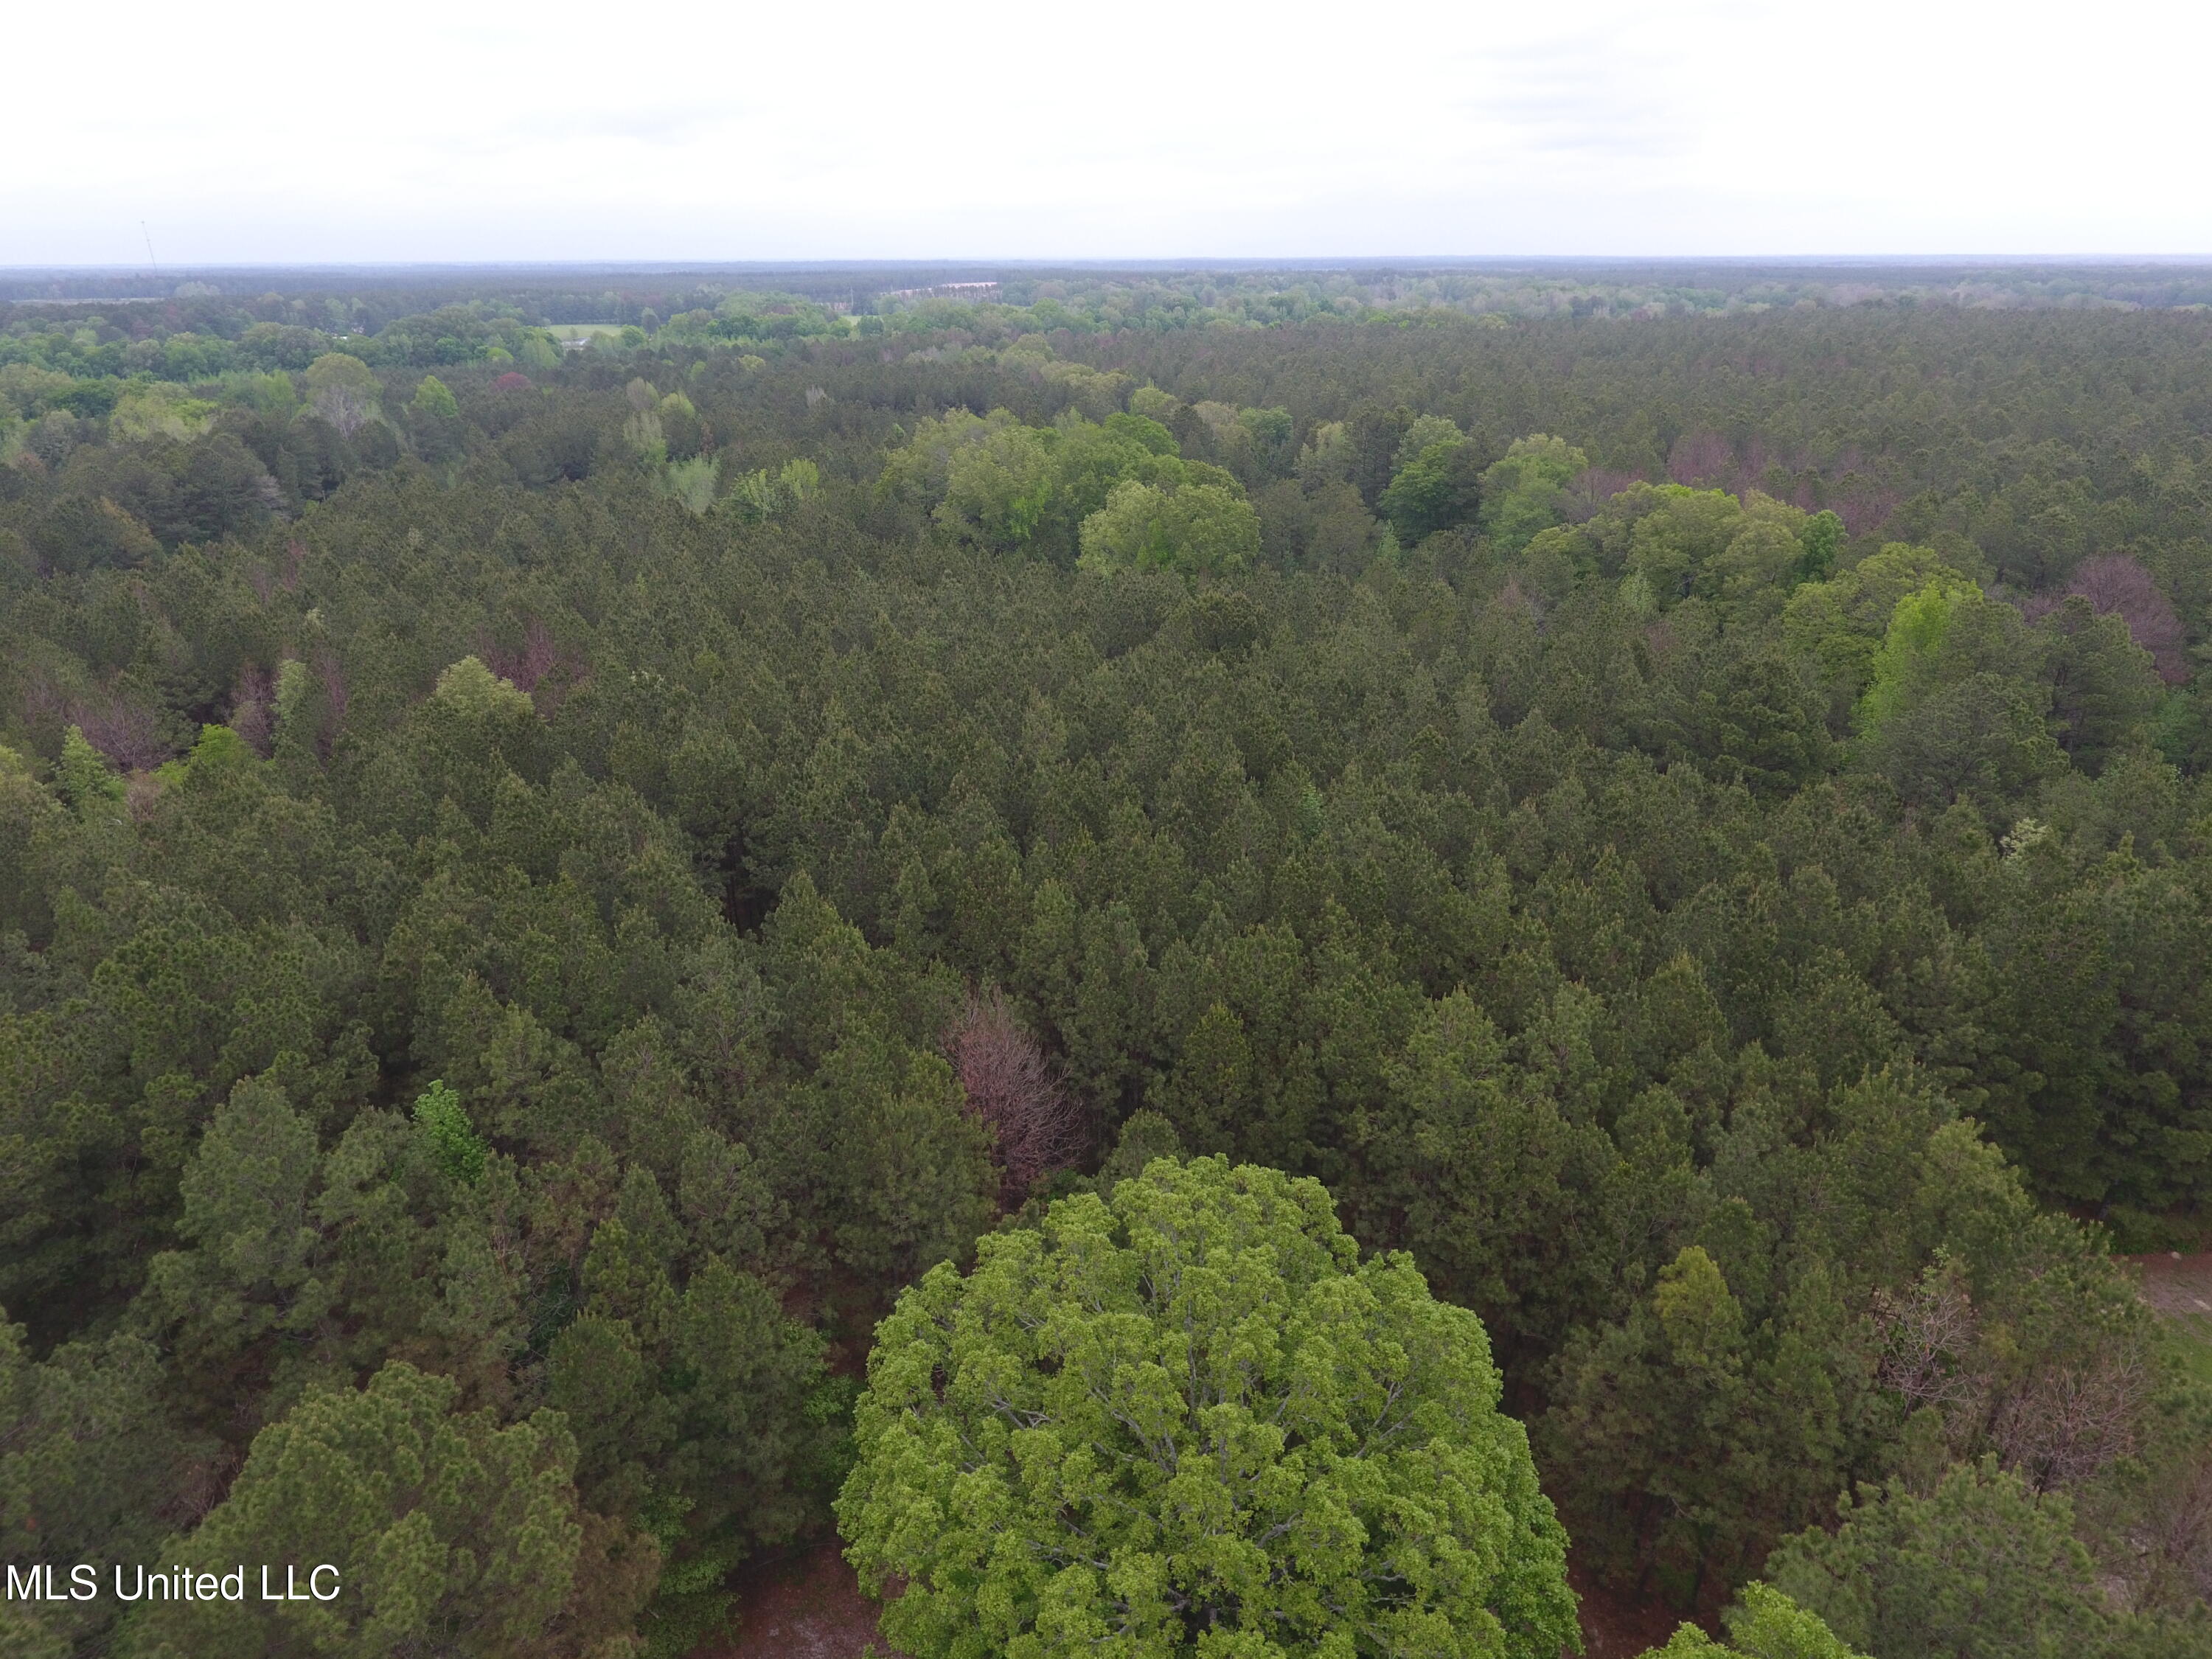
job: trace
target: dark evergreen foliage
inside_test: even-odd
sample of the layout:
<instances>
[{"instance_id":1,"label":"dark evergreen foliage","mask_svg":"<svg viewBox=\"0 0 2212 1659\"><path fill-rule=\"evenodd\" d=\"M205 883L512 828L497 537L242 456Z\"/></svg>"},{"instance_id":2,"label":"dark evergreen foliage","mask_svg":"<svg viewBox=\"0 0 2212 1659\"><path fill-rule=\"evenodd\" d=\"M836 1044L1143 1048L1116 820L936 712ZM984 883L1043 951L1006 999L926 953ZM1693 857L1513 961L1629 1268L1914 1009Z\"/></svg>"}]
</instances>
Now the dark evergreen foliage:
<instances>
[{"instance_id":1,"label":"dark evergreen foliage","mask_svg":"<svg viewBox=\"0 0 2212 1659\"><path fill-rule=\"evenodd\" d=\"M141 329L0 312L0 1554L216 1553L292 1525L393 1552L420 1643L471 1654L677 1652L720 1621L737 1561L828 1528L870 1331L907 1284L1156 1154L1220 1154L1324 1181L1363 1249L1408 1250L1438 1297L1480 1313L1566 1528L1592 1571L1707 1613L1760 1572L1870 1652L2192 1651L2212 1565L2179 1514L2212 1478L2202 1401L2109 1250L2201 1240L2212 1188L2212 324L2200 313L1823 308L1622 319L1331 310L1283 327L1143 326L1105 293L1013 307L892 306L856 325L811 300L726 295L572 354L510 304L457 301L344 336L215 300ZM1980 1647L1926 1647L1955 1544L1997 1534L2027 1573ZM385 1434L454 1473L411 1510L366 1452L327 1492L301 1472L311 1448ZM155 1654L191 1638L102 1604L19 1638ZM477 1603L501 1574L534 1587L492 1619Z\"/></svg>"}]
</instances>

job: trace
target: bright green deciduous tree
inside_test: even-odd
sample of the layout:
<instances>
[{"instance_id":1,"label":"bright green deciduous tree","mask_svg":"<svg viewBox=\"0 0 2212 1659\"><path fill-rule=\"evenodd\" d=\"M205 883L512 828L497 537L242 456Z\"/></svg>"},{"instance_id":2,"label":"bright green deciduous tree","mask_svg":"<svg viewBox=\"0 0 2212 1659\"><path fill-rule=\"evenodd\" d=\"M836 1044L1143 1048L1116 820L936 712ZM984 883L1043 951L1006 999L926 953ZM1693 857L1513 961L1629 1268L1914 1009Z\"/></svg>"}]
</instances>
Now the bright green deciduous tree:
<instances>
[{"instance_id":1,"label":"bright green deciduous tree","mask_svg":"<svg viewBox=\"0 0 2212 1659\"><path fill-rule=\"evenodd\" d=\"M1825 581L1832 575L1838 554L1848 534L1843 520L1834 511L1825 509L1812 515L1798 535L1802 551L1802 574L1808 581Z\"/></svg>"},{"instance_id":2,"label":"bright green deciduous tree","mask_svg":"<svg viewBox=\"0 0 2212 1659\"><path fill-rule=\"evenodd\" d=\"M105 757L91 744L76 725L66 728L56 775L61 793L82 819L118 818L125 793L125 781L110 769Z\"/></svg>"},{"instance_id":3,"label":"bright green deciduous tree","mask_svg":"<svg viewBox=\"0 0 2212 1659\"><path fill-rule=\"evenodd\" d=\"M1540 1491L1523 1431L1497 1409L1501 1384L1477 1317L1434 1301L1408 1256L1358 1257L1319 1182L1211 1158L1183 1165L1163 1158L1103 1200L1088 1193L1056 1202L1041 1228L987 1237L972 1276L941 1266L906 1294L880 1330L856 1422L860 1458L837 1505L852 1559L874 1586L897 1574L907 1587L884 1613L885 1634L922 1659L1090 1650L1262 1659L1294 1655L1553 1656L1576 1638L1575 1602L1564 1578L1565 1534Z\"/></svg>"},{"instance_id":4,"label":"bright green deciduous tree","mask_svg":"<svg viewBox=\"0 0 2212 1659\"><path fill-rule=\"evenodd\" d=\"M1968 584L1940 578L1900 598L1891 615L1885 639L1874 659L1874 679L1856 708L1855 720L1862 732L1878 732L1928 683L1960 606L1978 601L1980 594Z\"/></svg>"},{"instance_id":5,"label":"bright green deciduous tree","mask_svg":"<svg viewBox=\"0 0 2212 1659\"><path fill-rule=\"evenodd\" d=\"M1730 1640L1725 1644L1713 1640L1692 1625L1684 1623L1663 1648L1649 1650L1644 1659L1860 1659L1817 1615L1798 1607L1789 1597L1756 1580L1745 1587L1739 1601L1723 1616Z\"/></svg>"},{"instance_id":6,"label":"bright green deciduous tree","mask_svg":"<svg viewBox=\"0 0 2212 1659\"><path fill-rule=\"evenodd\" d=\"M534 717L535 711L527 696L506 678L494 675L477 657L471 653L452 665L439 675L433 702L441 708L481 718L494 716Z\"/></svg>"},{"instance_id":7,"label":"bright green deciduous tree","mask_svg":"<svg viewBox=\"0 0 2212 1659\"><path fill-rule=\"evenodd\" d=\"M156 381L126 392L108 417L111 438L142 441L164 437L187 442L203 434L219 409L216 404L192 398L185 386Z\"/></svg>"},{"instance_id":8,"label":"bright green deciduous tree","mask_svg":"<svg viewBox=\"0 0 2212 1659\"><path fill-rule=\"evenodd\" d=\"M1495 542L1510 550L1518 550L1540 532L1564 519L1563 495L1565 486L1589 465L1584 453L1557 437L1539 434L1515 441L1505 455L1485 471L1480 478L1481 524Z\"/></svg>"},{"instance_id":9,"label":"bright green deciduous tree","mask_svg":"<svg viewBox=\"0 0 2212 1659\"><path fill-rule=\"evenodd\" d=\"M1050 444L1043 433L1020 424L994 424L951 449L945 494L933 516L947 530L962 539L992 547L1009 548L1023 544L1034 535L1051 501L1055 477Z\"/></svg>"},{"instance_id":10,"label":"bright green deciduous tree","mask_svg":"<svg viewBox=\"0 0 2212 1659\"><path fill-rule=\"evenodd\" d=\"M778 518L819 491L820 472L815 462L801 458L787 462L775 475L763 469L738 477L727 499L739 517L749 521L763 521ZM696 498L700 477L694 463L694 471L685 476ZM671 478L672 492L683 498L678 479ZM704 506L692 506L692 510L703 512Z\"/></svg>"},{"instance_id":11,"label":"bright green deciduous tree","mask_svg":"<svg viewBox=\"0 0 2212 1659\"><path fill-rule=\"evenodd\" d=\"M1103 507L1083 522L1079 567L1093 570L1171 568L1188 574L1225 574L1243 568L1257 558L1260 549L1260 520L1249 501L1230 486L1195 483L1170 490L1133 480L1115 485Z\"/></svg>"},{"instance_id":12,"label":"bright green deciduous tree","mask_svg":"<svg viewBox=\"0 0 2212 1659\"><path fill-rule=\"evenodd\" d=\"M712 457L696 456L689 459L673 462L655 479L655 488L679 503L696 516L702 516L714 506L720 477L719 462Z\"/></svg>"},{"instance_id":13,"label":"bright green deciduous tree","mask_svg":"<svg viewBox=\"0 0 2212 1659\"><path fill-rule=\"evenodd\" d=\"M305 372L305 381L310 392L319 392L332 387L343 387L372 398L379 393L381 386L373 369L359 358L345 353L331 352L319 355Z\"/></svg>"},{"instance_id":14,"label":"bright green deciduous tree","mask_svg":"<svg viewBox=\"0 0 2212 1659\"><path fill-rule=\"evenodd\" d=\"M1449 438L1426 445L1402 466L1380 498L1379 507L1398 537L1407 544L1415 544L1430 533L1474 518L1480 499L1480 471L1474 447L1462 439Z\"/></svg>"},{"instance_id":15,"label":"bright green deciduous tree","mask_svg":"<svg viewBox=\"0 0 2212 1659\"><path fill-rule=\"evenodd\" d=\"M413 1109L413 1117L430 1151L433 1162L453 1180L471 1186L483 1177L489 1147L476 1132L458 1094L440 1080L434 1080L417 1099Z\"/></svg>"},{"instance_id":16,"label":"bright green deciduous tree","mask_svg":"<svg viewBox=\"0 0 2212 1659\"><path fill-rule=\"evenodd\" d=\"M433 374L426 377L418 386L410 406L425 416L445 419L458 418L459 412L458 403L450 388Z\"/></svg>"}]
</instances>

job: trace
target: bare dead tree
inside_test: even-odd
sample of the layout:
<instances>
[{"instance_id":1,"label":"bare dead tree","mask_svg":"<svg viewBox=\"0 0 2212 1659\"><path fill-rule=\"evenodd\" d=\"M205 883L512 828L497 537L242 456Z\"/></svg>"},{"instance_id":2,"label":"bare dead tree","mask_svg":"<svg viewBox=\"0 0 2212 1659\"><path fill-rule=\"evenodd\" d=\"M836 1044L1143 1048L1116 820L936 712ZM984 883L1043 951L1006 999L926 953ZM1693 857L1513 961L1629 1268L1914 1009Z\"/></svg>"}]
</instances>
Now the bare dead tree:
<instances>
[{"instance_id":1,"label":"bare dead tree","mask_svg":"<svg viewBox=\"0 0 2212 1659\"><path fill-rule=\"evenodd\" d=\"M1931 1267L1907 1292L1877 1296L1875 1312L1885 1344L1878 1373L1881 1382L1917 1406L1934 1406L1942 1415L1948 1440L1961 1453L1978 1445L1994 1450L2003 1466L2043 1491L2075 1485L2134 1450L2138 1424L2153 1393L2153 1376L2140 1351L2130 1344L2014 1371L1983 1346L1981 1316L1955 1267Z\"/></svg>"},{"instance_id":2,"label":"bare dead tree","mask_svg":"<svg viewBox=\"0 0 2212 1659\"><path fill-rule=\"evenodd\" d=\"M343 385L326 386L316 392L313 401L314 411L348 440L363 427L374 413L375 401L373 394L361 388Z\"/></svg>"},{"instance_id":3,"label":"bare dead tree","mask_svg":"<svg viewBox=\"0 0 2212 1659\"><path fill-rule=\"evenodd\" d=\"M1735 447L1723 434L1705 429L1680 435L1670 448L1668 464L1668 477L1674 483L1706 487L1717 487L1730 480L1738 465Z\"/></svg>"},{"instance_id":4,"label":"bare dead tree","mask_svg":"<svg viewBox=\"0 0 2212 1659\"><path fill-rule=\"evenodd\" d=\"M242 1460L238 1451L220 1445L210 1452L182 1455L180 1470L172 1498L157 1510L162 1517L183 1527L196 1525L224 1500Z\"/></svg>"},{"instance_id":5,"label":"bare dead tree","mask_svg":"<svg viewBox=\"0 0 2212 1659\"><path fill-rule=\"evenodd\" d=\"M2057 1365L2039 1372L2000 1403L1991 1422L1990 1438L2003 1465L2043 1491L2073 1486L2133 1451L2138 1423L2153 1392L2154 1380L2140 1353L2129 1351L2096 1358L2084 1364Z\"/></svg>"},{"instance_id":6,"label":"bare dead tree","mask_svg":"<svg viewBox=\"0 0 2212 1659\"><path fill-rule=\"evenodd\" d=\"M2184 1468L2169 1472L2169 1478L2154 1488L2136 1536L2155 1569L2170 1584L2171 1599L2185 1606L2191 1600L2212 1600L2212 1449L2201 1449Z\"/></svg>"},{"instance_id":7,"label":"bare dead tree","mask_svg":"<svg viewBox=\"0 0 2212 1659\"><path fill-rule=\"evenodd\" d=\"M1904 1295L1878 1294L1875 1316L1886 1341L1878 1374L1882 1384L1917 1404L1931 1404L1948 1409L1969 1403L1979 1391L1965 1365L1979 1330L1979 1316L1956 1272L1932 1268Z\"/></svg>"},{"instance_id":8,"label":"bare dead tree","mask_svg":"<svg viewBox=\"0 0 2212 1659\"><path fill-rule=\"evenodd\" d=\"M2124 554L2109 554L2087 561L2075 571L2067 591L2085 597L2099 614L2118 614L2125 623L2134 642L2152 655L2162 681L2172 685L2189 678L2185 632L2175 609L2154 576L2136 560Z\"/></svg>"},{"instance_id":9,"label":"bare dead tree","mask_svg":"<svg viewBox=\"0 0 2212 1659\"><path fill-rule=\"evenodd\" d=\"M313 665L324 693L323 721L318 745L326 759L344 720L349 702L347 682L338 657L333 648L325 644L317 648Z\"/></svg>"},{"instance_id":10,"label":"bare dead tree","mask_svg":"<svg viewBox=\"0 0 2212 1659\"><path fill-rule=\"evenodd\" d=\"M1587 522L1614 495L1639 480L1639 474L1592 467L1579 474L1567 487L1564 506L1569 521L1576 523Z\"/></svg>"},{"instance_id":11,"label":"bare dead tree","mask_svg":"<svg viewBox=\"0 0 2212 1659\"><path fill-rule=\"evenodd\" d=\"M532 615L526 623L520 643L512 650L501 646L487 631L478 633L479 656L494 672L526 693L534 693L540 684L556 670L566 671L568 678L574 679L574 664L543 619Z\"/></svg>"},{"instance_id":12,"label":"bare dead tree","mask_svg":"<svg viewBox=\"0 0 2212 1659\"><path fill-rule=\"evenodd\" d=\"M66 714L67 723L77 725L92 745L125 771L147 770L172 757L161 733L158 719L151 709L114 693L94 702L70 702Z\"/></svg>"},{"instance_id":13,"label":"bare dead tree","mask_svg":"<svg viewBox=\"0 0 2212 1659\"><path fill-rule=\"evenodd\" d=\"M241 666L234 685L228 725L258 753L265 757L270 752L274 727L271 676L258 665L250 663Z\"/></svg>"},{"instance_id":14,"label":"bare dead tree","mask_svg":"<svg viewBox=\"0 0 2212 1659\"><path fill-rule=\"evenodd\" d=\"M1022 1027L1001 994L994 990L970 999L945 1038L945 1046L972 1112L988 1127L1008 1188L1019 1194L1046 1172L1071 1165L1081 1150L1083 1138L1079 1109L1063 1085L1052 1060L1037 1040Z\"/></svg>"},{"instance_id":15,"label":"bare dead tree","mask_svg":"<svg viewBox=\"0 0 2212 1659\"><path fill-rule=\"evenodd\" d=\"M1880 1383L1917 1407L1933 1407L1941 1416L1947 1441L1956 1449L1974 1438L1986 1413L1988 1383L1975 1352L1980 1332L1980 1316L1957 1269L1948 1266L1931 1267L1904 1293L1877 1292L1875 1313L1884 1342L1877 1374Z\"/></svg>"}]
</instances>

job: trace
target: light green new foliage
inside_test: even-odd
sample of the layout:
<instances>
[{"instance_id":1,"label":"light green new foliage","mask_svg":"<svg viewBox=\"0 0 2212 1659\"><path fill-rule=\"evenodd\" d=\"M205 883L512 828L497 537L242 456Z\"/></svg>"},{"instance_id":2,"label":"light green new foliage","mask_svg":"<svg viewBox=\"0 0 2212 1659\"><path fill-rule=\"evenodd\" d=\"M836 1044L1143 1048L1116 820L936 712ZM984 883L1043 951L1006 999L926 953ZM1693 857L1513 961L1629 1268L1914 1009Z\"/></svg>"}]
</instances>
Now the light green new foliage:
<instances>
[{"instance_id":1,"label":"light green new foliage","mask_svg":"<svg viewBox=\"0 0 2212 1659\"><path fill-rule=\"evenodd\" d=\"M1359 1257L1320 1183L1261 1168L1158 1158L1104 1200L1087 1193L1055 1202L1040 1227L987 1236L970 1276L942 1265L907 1291L879 1329L855 1424L860 1457L837 1504L849 1556L873 1589L896 1575L906 1587L884 1613L884 1635L918 1659L1031 1659L1075 1652L1120 1659L1288 1659L1291 1656L1550 1659L1578 1638L1561 1529L1540 1491L1521 1426L1497 1411L1501 1385L1479 1319L1435 1300L1408 1256Z\"/></svg>"},{"instance_id":2,"label":"light green new foliage","mask_svg":"<svg viewBox=\"0 0 2212 1659\"><path fill-rule=\"evenodd\" d=\"M311 393L342 387L373 398L381 390L374 372L361 359L346 353L330 352L317 356L303 376Z\"/></svg>"},{"instance_id":3,"label":"light green new foliage","mask_svg":"<svg viewBox=\"0 0 2212 1659\"><path fill-rule=\"evenodd\" d=\"M1561 501L1565 486L1589 465L1584 453L1557 437L1536 434L1515 441L1502 459L1486 471L1481 478L1481 526L1499 546L1516 552L1544 529L1562 520Z\"/></svg>"},{"instance_id":4,"label":"light green new foliage","mask_svg":"<svg viewBox=\"0 0 2212 1659\"><path fill-rule=\"evenodd\" d=\"M1394 470L1402 470L1426 450L1438 445L1455 445L1466 441L1466 434L1455 421L1439 415L1421 415L1413 420L1401 440L1392 459Z\"/></svg>"},{"instance_id":5,"label":"light green new foliage","mask_svg":"<svg viewBox=\"0 0 2212 1659\"><path fill-rule=\"evenodd\" d=\"M433 699L439 706L479 718L497 714L533 718L536 711L528 696L504 678L495 676L479 658L471 653L444 670L437 681Z\"/></svg>"},{"instance_id":6,"label":"light green new foliage","mask_svg":"<svg viewBox=\"0 0 2212 1659\"><path fill-rule=\"evenodd\" d=\"M450 389L435 376L426 376L417 387L411 406L427 416L447 419L458 418L459 411L458 403Z\"/></svg>"},{"instance_id":7,"label":"light green new foliage","mask_svg":"<svg viewBox=\"0 0 2212 1659\"><path fill-rule=\"evenodd\" d=\"M433 1160L451 1179L472 1186L483 1177L489 1147L476 1132L458 1094L440 1080L434 1080L414 1104L413 1117L431 1151Z\"/></svg>"},{"instance_id":8,"label":"light green new foliage","mask_svg":"<svg viewBox=\"0 0 2212 1659\"><path fill-rule=\"evenodd\" d=\"M698 456L687 460L671 463L655 481L659 491L678 501L696 516L702 516L714 506L719 481L719 462L712 457Z\"/></svg>"},{"instance_id":9,"label":"light green new foliage","mask_svg":"<svg viewBox=\"0 0 2212 1659\"><path fill-rule=\"evenodd\" d=\"M728 498L741 517L757 521L775 518L820 491L820 472L815 463L800 458L787 463L774 476L763 469L738 477Z\"/></svg>"},{"instance_id":10,"label":"light green new foliage","mask_svg":"<svg viewBox=\"0 0 2212 1659\"><path fill-rule=\"evenodd\" d=\"M1746 1587L1738 1602L1723 1616L1730 1638L1728 1645L1713 1640L1692 1624L1681 1625L1665 1647L1649 1650L1644 1659L1862 1659L1815 1614L1797 1606L1789 1597L1755 1580Z\"/></svg>"},{"instance_id":11,"label":"light green new foliage","mask_svg":"<svg viewBox=\"0 0 2212 1659\"><path fill-rule=\"evenodd\" d=\"M192 398L183 386L157 382L133 388L119 398L108 420L111 437L141 442L161 436L188 441L202 434L219 410L216 404Z\"/></svg>"},{"instance_id":12,"label":"light green new foliage","mask_svg":"<svg viewBox=\"0 0 2212 1659\"><path fill-rule=\"evenodd\" d=\"M1230 574L1255 562L1260 551L1260 527L1254 508L1231 489L1212 483L1191 483L1167 490L1134 480L1114 486L1104 506L1085 520L1080 531L1079 568L1101 574L1120 569L1173 568L1188 574Z\"/></svg>"},{"instance_id":13,"label":"light green new foliage","mask_svg":"<svg viewBox=\"0 0 2212 1659\"><path fill-rule=\"evenodd\" d=\"M1862 733L1877 732L1923 684L1929 668L1940 653L1961 605L1979 599L1979 592L1964 582L1940 578L1899 598L1891 616L1883 643L1873 659L1873 682L1858 704L1854 719Z\"/></svg>"},{"instance_id":14,"label":"light green new foliage","mask_svg":"<svg viewBox=\"0 0 2212 1659\"><path fill-rule=\"evenodd\" d=\"M1042 434L1024 427L1010 427L994 432L981 445L965 447L956 452L949 475L947 494L933 514L940 524L963 538L988 546L1016 546L1030 539L1049 501L1054 483L1049 447Z\"/></svg>"},{"instance_id":15,"label":"light green new foliage","mask_svg":"<svg viewBox=\"0 0 2212 1659\"><path fill-rule=\"evenodd\" d=\"M654 409L649 407L634 412L625 422L623 430L625 440L637 455L649 468L657 470L665 465L668 458L668 448L662 424Z\"/></svg>"},{"instance_id":16,"label":"light green new foliage","mask_svg":"<svg viewBox=\"0 0 2212 1659\"><path fill-rule=\"evenodd\" d=\"M111 771L104 757L86 739L80 727L73 724L65 730L57 774L61 793L81 817L89 821L118 817L126 793L124 781Z\"/></svg>"}]
</instances>

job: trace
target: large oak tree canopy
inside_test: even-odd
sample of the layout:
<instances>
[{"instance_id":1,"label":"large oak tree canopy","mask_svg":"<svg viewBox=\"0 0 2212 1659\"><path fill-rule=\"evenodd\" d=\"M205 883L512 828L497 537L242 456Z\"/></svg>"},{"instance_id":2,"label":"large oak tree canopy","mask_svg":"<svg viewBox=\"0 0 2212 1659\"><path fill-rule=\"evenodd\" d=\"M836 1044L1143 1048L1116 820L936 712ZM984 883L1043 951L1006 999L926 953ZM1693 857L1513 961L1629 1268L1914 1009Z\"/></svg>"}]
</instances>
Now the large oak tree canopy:
<instances>
[{"instance_id":1,"label":"large oak tree canopy","mask_svg":"<svg viewBox=\"0 0 2212 1659\"><path fill-rule=\"evenodd\" d=\"M857 1420L860 1458L838 1503L852 1557L869 1582L907 1581L883 1621L891 1640L925 1659L1074 1652L1256 1659L1292 1655L1555 1656L1577 1630L1561 1528L1540 1492L1522 1429L1497 1410L1501 1382L1478 1317L1434 1300L1411 1259L1400 1252L1360 1259L1319 1182L1203 1158L1156 1160L1107 1200L1085 1193L1055 1202L1042 1227L989 1236L969 1276L942 1265L905 1294L880 1329Z\"/></svg>"}]
</instances>

